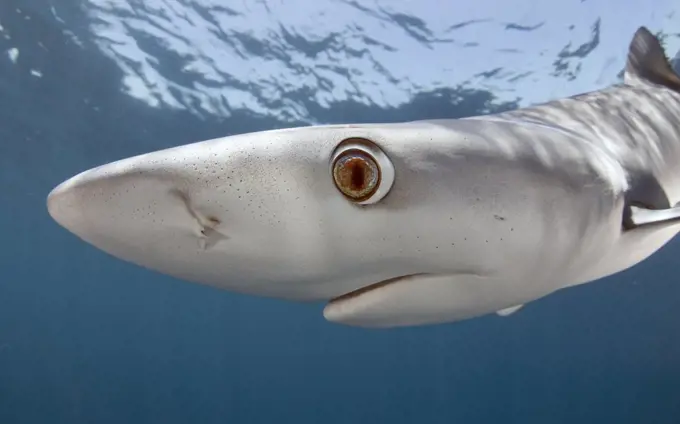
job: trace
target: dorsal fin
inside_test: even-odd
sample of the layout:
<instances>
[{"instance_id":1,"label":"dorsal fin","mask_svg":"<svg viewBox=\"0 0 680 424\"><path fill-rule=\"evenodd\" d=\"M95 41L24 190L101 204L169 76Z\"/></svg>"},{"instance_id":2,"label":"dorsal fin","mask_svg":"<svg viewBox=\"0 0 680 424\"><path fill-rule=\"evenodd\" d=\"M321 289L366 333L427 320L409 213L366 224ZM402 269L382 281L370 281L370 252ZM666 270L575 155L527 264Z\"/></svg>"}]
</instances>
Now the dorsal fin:
<instances>
[{"instance_id":1,"label":"dorsal fin","mask_svg":"<svg viewBox=\"0 0 680 424\"><path fill-rule=\"evenodd\" d=\"M625 71L624 78L627 83L635 83L636 80L649 82L680 92L680 77L674 72L668 59L660 42L646 27L642 26L636 32L630 44Z\"/></svg>"}]
</instances>

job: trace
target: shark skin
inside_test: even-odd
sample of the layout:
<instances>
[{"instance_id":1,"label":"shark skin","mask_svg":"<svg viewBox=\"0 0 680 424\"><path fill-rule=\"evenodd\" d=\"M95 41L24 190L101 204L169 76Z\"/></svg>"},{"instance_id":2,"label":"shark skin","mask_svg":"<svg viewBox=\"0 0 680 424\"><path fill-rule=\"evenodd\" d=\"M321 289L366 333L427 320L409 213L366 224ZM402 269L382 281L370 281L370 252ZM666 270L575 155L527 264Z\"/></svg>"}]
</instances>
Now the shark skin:
<instances>
[{"instance_id":1,"label":"shark skin","mask_svg":"<svg viewBox=\"0 0 680 424\"><path fill-rule=\"evenodd\" d=\"M76 175L54 188L47 198L48 211L55 221L80 239L117 258L180 279L245 294L297 301L325 301L324 317L331 322L370 328L382 328L448 323L493 313L508 317L526 304L571 286L590 282L632 267L660 249L680 231L680 101L680 78L673 72L658 40L642 26L631 40L623 84L500 114L447 120L427 120L390 124L324 125L241 134L157 151L112 162Z\"/></svg>"}]
</instances>

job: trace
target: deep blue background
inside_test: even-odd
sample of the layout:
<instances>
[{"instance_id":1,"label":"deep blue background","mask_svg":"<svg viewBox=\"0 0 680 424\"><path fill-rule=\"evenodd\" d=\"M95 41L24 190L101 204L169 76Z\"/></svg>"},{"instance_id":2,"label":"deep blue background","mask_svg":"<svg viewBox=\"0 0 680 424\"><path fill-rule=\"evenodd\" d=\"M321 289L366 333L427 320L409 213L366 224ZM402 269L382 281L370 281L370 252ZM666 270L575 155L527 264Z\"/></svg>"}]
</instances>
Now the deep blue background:
<instances>
[{"instance_id":1,"label":"deep blue background","mask_svg":"<svg viewBox=\"0 0 680 424\"><path fill-rule=\"evenodd\" d=\"M348 328L324 322L320 305L300 305L243 296L174 280L116 260L77 240L49 219L44 200L51 187L80 170L125 156L217 136L293 125L240 111L230 118L201 118L185 113L153 109L120 93L121 73L93 45L76 46L39 2L4 0L0 4L0 18L21 52L17 65L0 57L0 352L0 424L39 423L366 423L663 423L680 423L680 294L679 239L641 265L603 281L565 291L531 304L508 319L491 316L451 325L381 331ZM455 102L455 92L424 93L400 108L385 110L347 102L333 104L331 108L308 105L320 122L392 121L470 115L513 105L494 106L491 93L469 92L462 102ZM85 22L75 3L68 18L74 32L85 34ZM44 77L31 77L29 70L40 64ZM0 52L10 47L0 38Z\"/></svg>"}]
</instances>

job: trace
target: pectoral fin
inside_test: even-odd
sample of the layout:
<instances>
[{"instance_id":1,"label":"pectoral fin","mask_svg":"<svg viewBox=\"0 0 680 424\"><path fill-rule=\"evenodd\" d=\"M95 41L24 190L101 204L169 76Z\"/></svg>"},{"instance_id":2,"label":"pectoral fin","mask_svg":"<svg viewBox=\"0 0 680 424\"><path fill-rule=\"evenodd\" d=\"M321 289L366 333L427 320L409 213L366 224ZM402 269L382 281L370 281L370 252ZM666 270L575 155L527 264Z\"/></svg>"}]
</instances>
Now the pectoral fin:
<instances>
[{"instance_id":1,"label":"pectoral fin","mask_svg":"<svg viewBox=\"0 0 680 424\"><path fill-rule=\"evenodd\" d=\"M635 206L630 206L630 211L626 225L627 229L631 229L646 226L666 224L680 223L680 205L676 205L675 207L664 209L651 209Z\"/></svg>"},{"instance_id":2,"label":"pectoral fin","mask_svg":"<svg viewBox=\"0 0 680 424\"><path fill-rule=\"evenodd\" d=\"M503 309L496 312L496 314L502 317L506 317L514 313L520 309L525 305L521 304L515 306Z\"/></svg>"},{"instance_id":3,"label":"pectoral fin","mask_svg":"<svg viewBox=\"0 0 680 424\"><path fill-rule=\"evenodd\" d=\"M663 188L658 180L654 175L643 173L631 174L631 186L629 190L626 194L626 205L623 212L623 228L627 230L654 225L672 224L680 220L680 202L672 206Z\"/></svg>"}]
</instances>

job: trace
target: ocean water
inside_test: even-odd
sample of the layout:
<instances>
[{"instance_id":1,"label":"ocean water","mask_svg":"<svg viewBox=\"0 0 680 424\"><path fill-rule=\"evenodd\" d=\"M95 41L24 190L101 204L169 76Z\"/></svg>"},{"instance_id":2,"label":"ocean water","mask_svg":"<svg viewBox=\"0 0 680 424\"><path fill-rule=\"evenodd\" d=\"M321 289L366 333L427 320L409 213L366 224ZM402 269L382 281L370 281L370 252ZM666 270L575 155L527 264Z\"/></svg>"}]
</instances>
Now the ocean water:
<instances>
[{"instance_id":1,"label":"ocean water","mask_svg":"<svg viewBox=\"0 0 680 424\"><path fill-rule=\"evenodd\" d=\"M491 423L680 423L680 240L675 240L637 267L594 283L566 290L534 302L510 317L488 316L453 324L379 331L345 327L324 321L320 304L297 304L238 295L173 279L114 259L73 237L48 217L45 196L58 183L81 170L130 155L209 138L252 131L319 123L396 121L484 114L599 88L619 80L629 39L640 24L661 33L670 57L680 50L680 10L674 1L616 3L612 0L579 0L555 2L480 0L475 2L312 0L279 1L193 0L1 0L0 17L0 424L47 423Z\"/></svg>"}]
</instances>

